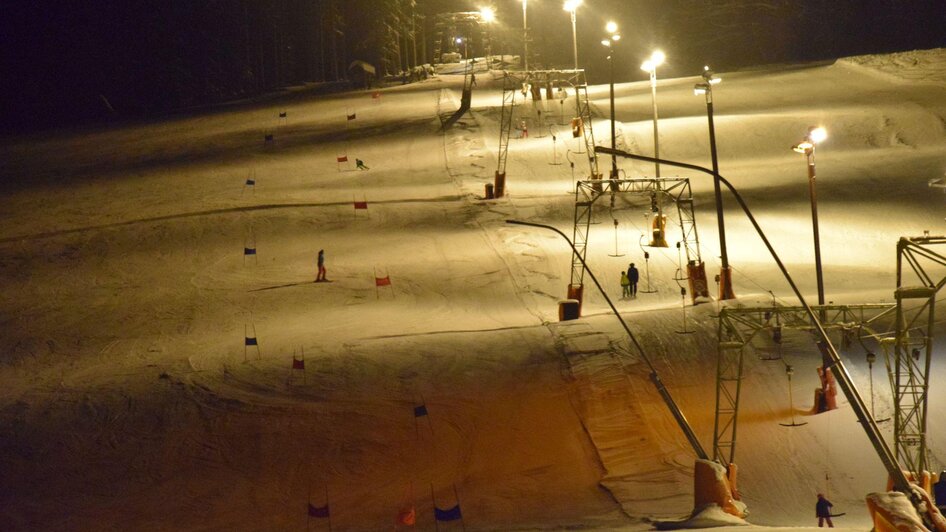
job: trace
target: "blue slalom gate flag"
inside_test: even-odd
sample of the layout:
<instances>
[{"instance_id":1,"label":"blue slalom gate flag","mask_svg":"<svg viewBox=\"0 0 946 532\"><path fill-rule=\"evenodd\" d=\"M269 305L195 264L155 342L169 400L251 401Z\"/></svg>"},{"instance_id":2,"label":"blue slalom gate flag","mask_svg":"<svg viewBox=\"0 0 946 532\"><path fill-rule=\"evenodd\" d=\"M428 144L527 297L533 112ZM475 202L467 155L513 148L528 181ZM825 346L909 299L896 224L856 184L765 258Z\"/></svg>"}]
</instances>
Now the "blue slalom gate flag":
<instances>
[{"instance_id":1,"label":"blue slalom gate flag","mask_svg":"<svg viewBox=\"0 0 946 532\"><path fill-rule=\"evenodd\" d=\"M308 506L308 515L311 517L323 518L327 518L330 516L329 511L329 506L327 505L320 507L316 507L309 503Z\"/></svg>"},{"instance_id":2,"label":"blue slalom gate flag","mask_svg":"<svg viewBox=\"0 0 946 532\"><path fill-rule=\"evenodd\" d=\"M426 408L426 405L422 405L414 407L414 413L415 417L420 417L425 416L429 413L428 412Z\"/></svg>"},{"instance_id":3,"label":"blue slalom gate flag","mask_svg":"<svg viewBox=\"0 0 946 532\"><path fill-rule=\"evenodd\" d=\"M246 185L250 186L255 185L255 180L253 179L247 179L246 181Z\"/></svg>"},{"instance_id":4,"label":"blue slalom gate flag","mask_svg":"<svg viewBox=\"0 0 946 532\"><path fill-rule=\"evenodd\" d=\"M435 506L435 517L437 521L452 521L462 519L462 516L459 504L449 509L445 510L440 509Z\"/></svg>"},{"instance_id":5,"label":"blue slalom gate flag","mask_svg":"<svg viewBox=\"0 0 946 532\"><path fill-rule=\"evenodd\" d=\"M253 337L245 337L245 346L256 346L258 345L257 338Z\"/></svg>"},{"instance_id":6,"label":"blue slalom gate flag","mask_svg":"<svg viewBox=\"0 0 946 532\"><path fill-rule=\"evenodd\" d=\"M244 251L244 255L256 255L256 248L246 248L245 246Z\"/></svg>"}]
</instances>

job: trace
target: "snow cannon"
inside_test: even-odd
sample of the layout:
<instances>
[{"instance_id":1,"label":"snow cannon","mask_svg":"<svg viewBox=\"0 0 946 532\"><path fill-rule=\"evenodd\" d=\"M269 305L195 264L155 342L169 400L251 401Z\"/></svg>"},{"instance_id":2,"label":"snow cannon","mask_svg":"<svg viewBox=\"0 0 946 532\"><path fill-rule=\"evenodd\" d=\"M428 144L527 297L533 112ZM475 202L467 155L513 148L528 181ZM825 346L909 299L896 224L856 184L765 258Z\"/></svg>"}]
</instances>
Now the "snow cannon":
<instances>
[{"instance_id":1,"label":"snow cannon","mask_svg":"<svg viewBox=\"0 0 946 532\"><path fill-rule=\"evenodd\" d=\"M705 459L696 459L694 473L694 509L691 516L695 516L710 506L717 506L726 513L743 520L748 514L746 505L738 500L738 492L736 488L736 465L731 463L728 469L717 462Z\"/></svg>"},{"instance_id":2,"label":"snow cannon","mask_svg":"<svg viewBox=\"0 0 946 532\"><path fill-rule=\"evenodd\" d=\"M921 497L920 507L925 507L926 515L922 517L906 494L898 492L872 493L867 496L866 500L874 525L874 532L917 532L931 530L938 532L946 532L946 519L935 506L926 491L916 486L913 493ZM922 518L926 516L927 524Z\"/></svg>"}]
</instances>

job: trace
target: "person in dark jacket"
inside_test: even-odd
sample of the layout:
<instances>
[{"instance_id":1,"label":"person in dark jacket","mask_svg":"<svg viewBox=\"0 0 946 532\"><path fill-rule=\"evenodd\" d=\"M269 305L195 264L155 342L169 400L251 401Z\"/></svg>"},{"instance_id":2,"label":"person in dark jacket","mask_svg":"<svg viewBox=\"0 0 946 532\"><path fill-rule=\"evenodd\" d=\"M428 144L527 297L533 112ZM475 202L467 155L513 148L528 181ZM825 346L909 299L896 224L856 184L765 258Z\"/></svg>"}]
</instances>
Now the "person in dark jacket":
<instances>
[{"instance_id":1,"label":"person in dark jacket","mask_svg":"<svg viewBox=\"0 0 946 532\"><path fill-rule=\"evenodd\" d=\"M833 528L833 523L831 519L831 509L834 505L820 493L816 495L818 499L816 505L816 515L818 518L818 526L823 527L825 521L829 527Z\"/></svg>"},{"instance_id":2,"label":"person in dark jacket","mask_svg":"<svg viewBox=\"0 0 946 532\"><path fill-rule=\"evenodd\" d=\"M630 282L630 293L632 298L636 298L637 290L637 286L639 279L639 272L636 268L634 263L631 263L627 271L627 276Z\"/></svg>"},{"instance_id":3,"label":"person in dark jacket","mask_svg":"<svg viewBox=\"0 0 946 532\"><path fill-rule=\"evenodd\" d=\"M326 269L324 263L325 263L324 250L319 250L318 255L317 263L318 269L317 278L315 282L322 282L327 281L326 276Z\"/></svg>"}]
</instances>

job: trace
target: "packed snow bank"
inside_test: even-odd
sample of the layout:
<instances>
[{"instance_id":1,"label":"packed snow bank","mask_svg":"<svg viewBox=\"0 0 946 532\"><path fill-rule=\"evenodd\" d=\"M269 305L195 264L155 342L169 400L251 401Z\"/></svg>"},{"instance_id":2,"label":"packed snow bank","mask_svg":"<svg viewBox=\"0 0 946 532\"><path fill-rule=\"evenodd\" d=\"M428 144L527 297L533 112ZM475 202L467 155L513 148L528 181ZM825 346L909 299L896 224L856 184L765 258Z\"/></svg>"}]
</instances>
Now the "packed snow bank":
<instances>
[{"instance_id":1,"label":"packed snow bank","mask_svg":"<svg viewBox=\"0 0 946 532\"><path fill-rule=\"evenodd\" d=\"M899 492L880 492L868 494L866 498L870 511L874 518L876 532L918 532L927 530L921 518L907 496Z\"/></svg>"},{"instance_id":2,"label":"packed snow bank","mask_svg":"<svg viewBox=\"0 0 946 532\"><path fill-rule=\"evenodd\" d=\"M690 529L713 528L727 526L749 526L746 521L727 512L717 505L713 504L706 506L698 511L690 518L682 521L674 522L661 521L654 524L658 530L671 530Z\"/></svg>"}]
</instances>

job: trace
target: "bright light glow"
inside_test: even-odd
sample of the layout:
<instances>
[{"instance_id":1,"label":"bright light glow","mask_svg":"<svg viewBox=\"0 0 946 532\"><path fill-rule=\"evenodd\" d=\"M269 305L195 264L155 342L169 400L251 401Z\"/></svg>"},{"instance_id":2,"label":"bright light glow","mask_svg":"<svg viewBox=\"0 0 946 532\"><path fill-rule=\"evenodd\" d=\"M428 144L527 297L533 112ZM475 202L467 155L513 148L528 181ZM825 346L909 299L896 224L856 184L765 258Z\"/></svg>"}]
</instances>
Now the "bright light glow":
<instances>
[{"instance_id":1,"label":"bright light glow","mask_svg":"<svg viewBox=\"0 0 946 532\"><path fill-rule=\"evenodd\" d=\"M609 21L606 25L606 31L613 34L617 32L618 28L617 24L613 21Z\"/></svg>"},{"instance_id":2,"label":"bright light glow","mask_svg":"<svg viewBox=\"0 0 946 532\"><path fill-rule=\"evenodd\" d=\"M495 20L495 13L492 8L488 7L483 7L480 12L482 18L485 22L490 23Z\"/></svg>"},{"instance_id":3,"label":"bright light glow","mask_svg":"<svg viewBox=\"0 0 946 532\"><path fill-rule=\"evenodd\" d=\"M706 94L709 88L708 85L707 85L703 83L699 83L694 85L694 94L697 95L702 95Z\"/></svg>"},{"instance_id":4,"label":"bright light glow","mask_svg":"<svg viewBox=\"0 0 946 532\"><path fill-rule=\"evenodd\" d=\"M723 80L719 77L713 76L708 81L709 83L714 85L719 83Z\"/></svg>"},{"instance_id":5,"label":"bright light glow","mask_svg":"<svg viewBox=\"0 0 946 532\"><path fill-rule=\"evenodd\" d=\"M818 127L816 128L810 129L807 140L810 140L811 143L815 144L819 143L823 141L827 138L827 133L824 127Z\"/></svg>"},{"instance_id":6,"label":"bright light glow","mask_svg":"<svg viewBox=\"0 0 946 532\"><path fill-rule=\"evenodd\" d=\"M601 41L601 44L605 46L610 47L611 45L611 40L607 39Z\"/></svg>"},{"instance_id":7,"label":"bright light glow","mask_svg":"<svg viewBox=\"0 0 946 532\"><path fill-rule=\"evenodd\" d=\"M807 153L813 149L814 145L810 142L806 140L796 145L792 148L795 152L802 153Z\"/></svg>"},{"instance_id":8,"label":"bright light glow","mask_svg":"<svg viewBox=\"0 0 946 532\"><path fill-rule=\"evenodd\" d=\"M563 7L564 10L574 13L577 9L582 3L582 0L566 0Z\"/></svg>"},{"instance_id":9,"label":"bright light glow","mask_svg":"<svg viewBox=\"0 0 946 532\"><path fill-rule=\"evenodd\" d=\"M461 37L457 37L455 40L455 41L457 44L461 44L463 41Z\"/></svg>"},{"instance_id":10,"label":"bright light glow","mask_svg":"<svg viewBox=\"0 0 946 532\"><path fill-rule=\"evenodd\" d=\"M656 70L656 67L663 63L666 57L664 53L660 50L653 52L649 59L644 62L641 66L641 70L654 74Z\"/></svg>"},{"instance_id":11,"label":"bright light glow","mask_svg":"<svg viewBox=\"0 0 946 532\"><path fill-rule=\"evenodd\" d=\"M621 35L617 34L615 34L611 36L611 40L616 41L620 40L621 39Z\"/></svg>"}]
</instances>

